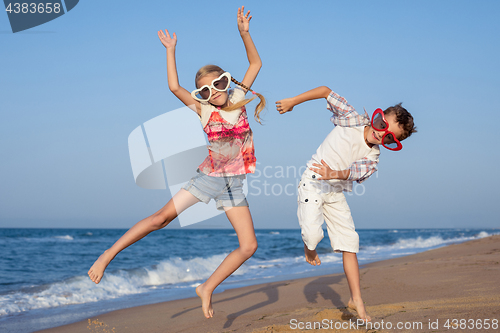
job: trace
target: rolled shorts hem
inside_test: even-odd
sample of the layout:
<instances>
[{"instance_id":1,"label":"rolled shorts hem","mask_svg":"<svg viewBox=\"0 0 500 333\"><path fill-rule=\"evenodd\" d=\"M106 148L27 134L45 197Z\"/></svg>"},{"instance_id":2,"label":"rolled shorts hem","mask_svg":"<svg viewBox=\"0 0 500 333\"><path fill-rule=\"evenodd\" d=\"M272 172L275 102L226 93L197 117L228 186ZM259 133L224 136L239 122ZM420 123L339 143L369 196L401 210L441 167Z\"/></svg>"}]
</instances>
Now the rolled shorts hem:
<instances>
[{"instance_id":1,"label":"rolled shorts hem","mask_svg":"<svg viewBox=\"0 0 500 333\"><path fill-rule=\"evenodd\" d=\"M203 203L208 204L212 198L215 200L217 210L225 210L225 208L238 207L248 207L249 205L242 189L245 177L244 175L232 176L225 178L209 176L198 171L198 175L194 177L186 184L182 188L190 193ZM197 185L204 187L201 190Z\"/></svg>"},{"instance_id":2,"label":"rolled shorts hem","mask_svg":"<svg viewBox=\"0 0 500 333\"><path fill-rule=\"evenodd\" d=\"M223 200L215 199L216 201L216 208L219 210L224 210L224 207L228 208L239 207L249 207L249 205L246 199L246 198L237 203L235 203L235 200Z\"/></svg>"},{"instance_id":3,"label":"rolled shorts hem","mask_svg":"<svg viewBox=\"0 0 500 333\"><path fill-rule=\"evenodd\" d=\"M317 246L315 246L311 249L307 244L307 243L304 242L305 245L308 250L313 251L315 250Z\"/></svg>"},{"instance_id":4,"label":"rolled shorts hem","mask_svg":"<svg viewBox=\"0 0 500 333\"><path fill-rule=\"evenodd\" d=\"M337 247L333 248L334 253L350 252L351 253L359 253L359 247L358 249L350 248L344 248Z\"/></svg>"},{"instance_id":5,"label":"rolled shorts hem","mask_svg":"<svg viewBox=\"0 0 500 333\"><path fill-rule=\"evenodd\" d=\"M207 204L208 204L211 199L208 195L205 194L193 185L192 184L188 184L182 188L189 192L199 200L204 203Z\"/></svg>"}]
</instances>

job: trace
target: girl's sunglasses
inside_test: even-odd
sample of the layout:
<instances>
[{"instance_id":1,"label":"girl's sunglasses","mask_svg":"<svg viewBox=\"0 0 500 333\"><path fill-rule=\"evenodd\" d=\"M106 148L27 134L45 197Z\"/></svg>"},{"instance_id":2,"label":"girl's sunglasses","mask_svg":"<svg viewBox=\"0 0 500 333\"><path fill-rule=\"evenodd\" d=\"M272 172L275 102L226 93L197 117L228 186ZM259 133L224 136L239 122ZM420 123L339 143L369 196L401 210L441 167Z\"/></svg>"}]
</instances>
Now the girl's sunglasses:
<instances>
[{"instance_id":1,"label":"girl's sunglasses","mask_svg":"<svg viewBox=\"0 0 500 333\"><path fill-rule=\"evenodd\" d=\"M231 76L229 72L224 72L221 76L216 79L214 79L210 85L205 85L191 92L191 96L196 100L201 102L205 102L209 101L212 95L212 89L222 92L227 90L229 88L229 84L231 80Z\"/></svg>"},{"instance_id":2,"label":"girl's sunglasses","mask_svg":"<svg viewBox=\"0 0 500 333\"><path fill-rule=\"evenodd\" d=\"M388 130L389 125L385 118L383 111L379 108L374 111L371 122L372 127L374 130L384 132L382 139L382 145L386 148L393 151L398 151L402 149L402 145L400 141L396 137L394 133Z\"/></svg>"}]
</instances>

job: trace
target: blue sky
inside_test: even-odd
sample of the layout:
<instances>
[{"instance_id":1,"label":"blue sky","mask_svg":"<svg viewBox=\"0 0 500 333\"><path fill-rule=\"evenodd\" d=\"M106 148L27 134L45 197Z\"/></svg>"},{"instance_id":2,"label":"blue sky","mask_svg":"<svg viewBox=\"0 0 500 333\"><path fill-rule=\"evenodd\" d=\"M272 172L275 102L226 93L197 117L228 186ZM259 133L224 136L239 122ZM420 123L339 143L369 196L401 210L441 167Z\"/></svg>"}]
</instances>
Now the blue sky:
<instances>
[{"instance_id":1,"label":"blue sky","mask_svg":"<svg viewBox=\"0 0 500 333\"><path fill-rule=\"evenodd\" d=\"M500 29L498 1L352 1L309 2L248 1L244 4L253 14L250 31L263 62L263 68L252 88L265 96L269 105L263 116L265 126L252 122L261 177L248 176L251 186L248 197L256 228L298 228L295 194L274 195L289 184L296 184L299 175L291 171L303 167L332 127L324 100L301 104L288 114L280 115L274 109L274 102L324 84L344 96L357 110L383 108L401 102L414 116L419 131L403 143L403 151L391 152L383 149L378 173L365 182L356 195L347 196L357 228L499 227L500 209L497 201L499 154L495 146L500 117L497 98L500 85ZM108 2L83 0L70 12L57 19L24 32L12 34L6 13L0 15L0 111L2 130L0 134L0 227L128 228L164 205L171 198L168 191L143 189L135 185L128 155L127 137L132 130L146 121L182 105L167 88L165 51L157 36L158 30L167 28L178 35L177 60L180 84L189 90L194 89L194 75L201 66L214 62L241 80L247 67L246 55L236 27L237 4L232 1L186 1ZM222 214L198 226L230 227Z\"/></svg>"}]
</instances>

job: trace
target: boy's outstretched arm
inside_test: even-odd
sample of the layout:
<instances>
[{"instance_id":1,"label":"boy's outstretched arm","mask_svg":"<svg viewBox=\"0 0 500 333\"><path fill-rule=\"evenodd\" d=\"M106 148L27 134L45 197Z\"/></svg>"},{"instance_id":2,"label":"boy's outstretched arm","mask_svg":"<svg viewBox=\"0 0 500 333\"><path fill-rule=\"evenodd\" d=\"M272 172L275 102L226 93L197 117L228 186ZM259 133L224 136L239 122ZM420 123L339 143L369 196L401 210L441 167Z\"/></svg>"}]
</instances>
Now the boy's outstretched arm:
<instances>
[{"instance_id":1,"label":"boy's outstretched arm","mask_svg":"<svg viewBox=\"0 0 500 333\"><path fill-rule=\"evenodd\" d=\"M291 111L293 107L306 101L323 98L327 98L331 91L331 89L325 86L321 86L308 91L294 97L288 98L283 99L276 102L276 107L278 111L282 114Z\"/></svg>"}]
</instances>

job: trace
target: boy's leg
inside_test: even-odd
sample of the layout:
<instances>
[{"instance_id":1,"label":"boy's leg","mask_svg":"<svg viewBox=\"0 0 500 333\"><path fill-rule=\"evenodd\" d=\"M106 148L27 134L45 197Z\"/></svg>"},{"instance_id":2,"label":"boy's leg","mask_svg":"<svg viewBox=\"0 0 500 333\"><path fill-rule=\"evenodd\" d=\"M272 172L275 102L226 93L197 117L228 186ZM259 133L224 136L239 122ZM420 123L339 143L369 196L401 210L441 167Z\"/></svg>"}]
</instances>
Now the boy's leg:
<instances>
[{"instance_id":1,"label":"boy's leg","mask_svg":"<svg viewBox=\"0 0 500 333\"><path fill-rule=\"evenodd\" d=\"M164 207L154 214L138 222L121 237L111 248L107 250L97 259L88 272L90 279L96 284L100 282L106 268L118 253L127 247L141 239L151 232L162 228L169 224L174 219L184 210L200 200L184 189L181 189Z\"/></svg>"},{"instance_id":2,"label":"boy's leg","mask_svg":"<svg viewBox=\"0 0 500 333\"><path fill-rule=\"evenodd\" d=\"M196 288L196 293L202 300L202 309L206 318L213 317L213 312L211 300L213 292L217 286L229 276L257 251L257 240L255 234L252 218L248 206L241 207L226 208L226 214L237 235L239 243L239 247L230 253L207 280Z\"/></svg>"},{"instance_id":3,"label":"boy's leg","mask_svg":"<svg viewBox=\"0 0 500 333\"><path fill-rule=\"evenodd\" d=\"M297 215L301 229L301 233L304 244L305 260L312 265L316 266L322 264L315 249L317 245L324 237L322 226L324 222L322 207L322 199L320 193L319 195L312 184L313 181L303 176L299 184L298 195L298 206Z\"/></svg>"},{"instance_id":4,"label":"boy's leg","mask_svg":"<svg viewBox=\"0 0 500 333\"><path fill-rule=\"evenodd\" d=\"M359 237L356 231L350 210L343 193L330 193L326 199L323 209L329 235L332 247L335 252L342 252L343 256L343 265L350 291L351 296L347 306L357 311L360 318L365 321L372 321L367 314L361 297L359 267L356 253L359 251Z\"/></svg>"},{"instance_id":5,"label":"boy's leg","mask_svg":"<svg viewBox=\"0 0 500 333\"><path fill-rule=\"evenodd\" d=\"M363 301L361 297L360 284L360 280L359 267L356 253L348 252L343 251L343 264L344 270L348 283L351 297L348 303L348 307L356 310L360 318L361 319L367 322L371 321L371 319L366 313Z\"/></svg>"}]
</instances>

